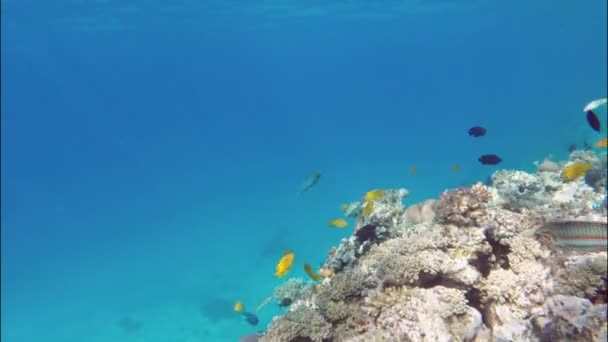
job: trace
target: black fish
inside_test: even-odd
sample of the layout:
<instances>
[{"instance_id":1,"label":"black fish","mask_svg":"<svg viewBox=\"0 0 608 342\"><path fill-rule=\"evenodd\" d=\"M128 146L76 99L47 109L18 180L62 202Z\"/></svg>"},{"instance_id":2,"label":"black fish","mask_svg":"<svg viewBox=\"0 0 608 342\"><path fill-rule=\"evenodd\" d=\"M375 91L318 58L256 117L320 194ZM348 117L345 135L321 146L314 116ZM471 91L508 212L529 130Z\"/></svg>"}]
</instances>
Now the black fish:
<instances>
[{"instance_id":1,"label":"black fish","mask_svg":"<svg viewBox=\"0 0 608 342\"><path fill-rule=\"evenodd\" d=\"M568 146L568 152L571 153L575 151L576 149L577 151L577 147L576 144L572 144Z\"/></svg>"},{"instance_id":2,"label":"black fish","mask_svg":"<svg viewBox=\"0 0 608 342\"><path fill-rule=\"evenodd\" d=\"M287 307L291 305L292 303L292 299L287 297L286 297L282 299L279 304L280 307Z\"/></svg>"},{"instance_id":3,"label":"black fish","mask_svg":"<svg viewBox=\"0 0 608 342\"><path fill-rule=\"evenodd\" d=\"M478 160L484 165L495 165L499 164L502 160L500 157L494 154L487 154L479 157Z\"/></svg>"},{"instance_id":4,"label":"black fish","mask_svg":"<svg viewBox=\"0 0 608 342\"><path fill-rule=\"evenodd\" d=\"M242 314L246 322L254 326L256 326L257 325L259 321L258 317L254 314L249 312L243 312Z\"/></svg>"},{"instance_id":5,"label":"black fish","mask_svg":"<svg viewBox=\"0 0 608 342\"><path fill-rule=\"evenodd\" d=\"M600 122L597 116L592 110L588 110L587 113L587 120L591 128L598 132L600 132Z\"/></svg>"},{"instance_id":6,"label":"black fish","mask_svg":"<svg viewBox=\"0 0 608 342\"><path fill-rule=\"evenodd\" d=\"M376 231L377 225L373 224L368 224L363 227L359 228L355 234L359 243L364 243L362 242L368 241L372 242L378 239L378 237Z\"/></svg>"},{"instance_id":7,"label":"black fish","mask_svg":"<svg viewBox=\"0 0 608 342\"><path fill-rule=\"evenodd\" d=\"M471 128L470 128L468 132L469 135L473 137L480 137L485 135L486 133L486 129L483 127L479 126L475 126Z\"/></svg>"}]
</instances>

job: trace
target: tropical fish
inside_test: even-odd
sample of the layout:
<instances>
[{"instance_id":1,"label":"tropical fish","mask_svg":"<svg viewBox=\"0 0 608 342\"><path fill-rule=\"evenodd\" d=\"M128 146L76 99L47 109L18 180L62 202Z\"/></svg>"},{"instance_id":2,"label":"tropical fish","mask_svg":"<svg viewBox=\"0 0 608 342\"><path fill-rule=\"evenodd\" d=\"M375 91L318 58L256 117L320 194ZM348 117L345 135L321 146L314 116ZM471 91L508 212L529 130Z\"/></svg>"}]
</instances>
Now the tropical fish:
<instances>
[{"instance_id":1,"label":"tropical fish","mask_svg":"<svg viewBox=\"0 0 608 342\"><path fill-rule=\"evenodd\" d=\"M575 144L571 144L567 147L569 148L567 149L569 153L571 153L575 151L576 149L577 151L577 145Z\"/></svg>"},{"instance_id":2,"label":"tropical fish","mask_svg":"<svg viewBox=\"0 0 608 342\"><path fill-rule=\"evenodd\" d=\"M242 314L245 321L251 325L255 326L258 324L259 320L257 316L257 315L254 314L249 312L243 312Z\"/></svg>"},{"instance_id":3,"label":"tropical fish","mask_svg":"<svg viewBox=\"0 0 608 342\"><path fill-rule=\"evenodd\" d=\"M416 167L412 167L410 171L412 175L415 175L417 173L417 169Z\"/></svg>"},{"instance_id":4,"label":"tropical fish","mask_svg":"<svg viewBox=\"0 0 608 342\"><path fill-rule=\"evenodd\" d=\"M478 160L484 165L495 165L499 164L502 160L500 157L494 154L487 154L479 157Z\"/></svg>"},{"instance_id":5,"label":"tropical fish","mask_svg":"<svg viewBox=\"0 0 608 342\"><path fill-rule=\"evenodd\" d=\"M342 218L338 218L328 222L328 226L330 227L339 228L344 228L348 226L348 222L344 219Z\"/></svg>"},{"instance_id":6,"label":"tropical fish","mask_svg":"<svg viewBox=\"0 0 608 342\"><path fill-rule=\"evenodd\" d=\"M366 201L373 201L383 197L385 194L385 192L383 190L375 189L376 190L372 190L366 193L363 198Z\"/></svg>"},{"instance_id":7,"label":"tropical fish","mask_svg":"<svg viewBox=\"0 0 608 342\"><path fill-rule=\"evenodd\" d=\"M272 295L271 295L267 297L256 307L256 312L260 311L263 307L264 307L272 300L274 296Z\"/></svg>"},{"instance_id":8,"label":"tropical fish","mask_svg":"<svg viewBox=\"0 0 608 342\"><path fill-rule=\"evenodd\" d=\"M598 132L600 132L600 122L598 117L597 116L592 110L588 110L587 113L587 120L589 124L592 129Z\"/></svg>"},{"instance_id":9,"label":"tropical fish","mask_svg":"<svg viewBox=\"0 0 608 342\"><path fill-rule=\"evenodd\" d=\"M365 205L362 211L362 213L364 216L368 216L373 212L374 206L374 202L372 201L368 201Z\"/></svg>"},{"instance_id":10,"label":"tropical fish","mask_svg":"<svg viewBox=\"0 0 608 342\"><path fill-rule=\"evenodd\" d=\"M582 162L575 162L565 167L562 171L562 176L565 180L570 181L574 180L582 176L584 176L591 167L591 164Z\"/></svg>"},{"instance_id":11,"label":"tropical fish","mask_svg":"<svg viewBox=\"0 0 608 342\"><path fill-rule=\"evenodd\" d=\"M312 268L309 264L305 263L304 266L305 271L310 278L316 281L320 280L321 278L321 276L315 273Z\"/></svg>"},{"instance_id":12,"label":"tropical fish","mask_svg":"<svg viewBox=\"0 0 608 342\"><path fill-rule=\"evenodd\" d=\"M320 178L321 174L319 171L315 171L310 175L308 176L302 184L301 186L298 194L300 195L311 188L317 184Z\"/></svg>"},{"instance_id":13,"label":"tropical fish","mask_svg":"<svg viewBox=\"0 0 608 342\"><path fill-rule=\"evenodd\" d=\"M356 233L355 234L359 242L362 243L366 241L373 241L377 240L378 237L376 231L377 225L373 224L368 224L358 229Z\"/></svg>"},{"instance_id":14,"label":"tropical fish","mask_svg":"<svg viewBox=\"0 0 608 342\"><path fill-rule=\"evenodd\" d=\"M469 135L473 137L480 137L485 135L486 133L486 129L483 127L479 126L475 126L471 128L470 128L468 132Z\"/></svg>"},{"instance_id":15,"label":"tropical fish","mask_svg":"<svg viewBox=\"0 0 608 342\"><path fill-rule=\"evenodd\" d=\"M587 111L593 110L597 108L602 105L604 105L608 103L608 98L603 98L599 99L592 101L585 106L584 111L585 112L589 112Z\"/></svg>"},{"instance_id":16,"label":"tropical fish","mask_svg":"<svg viewBox=\"0 0 608 342\"><path fill-rule=\"evenodd\" d=\"M555 221L546 224L535 232L536 237L547 237L553 246L580 252L587 252L606 251L608 247L608 236L607 238L608 223L604 222L584 221Z\"/></svg>"},{"instance_id":17,"label":"tropical fish","mask_svg":"<svg viewBox=\"0 0 608 342\"><path fill-rule=\"evenodd\" d=\"M458 164L454 165L450 170L450 172L454 173L458 171L459 171L460 167L460 165Z\"/></svg>"},{"instance_id":18,"label":"tropical fish","mask_svg":"<svg viewBox=\"0 0 608 342\"><path fill-rule=\"evenodd\" d=\"M295 258L294 254L290 251L289 250L284 253L284 255L280 260L276 267L276 270L275 275L277 278L281 278L289 272L293 264Z\"/></svg>"},{"instance_id":19,"label":"tropical fish","mask_svg":"<svg viewBox=\"0 0 608 342\"><path fill-rule=\"evenodd\" d=\"M291 298L288 297L282 298L278 305L281 307L286 307L290 306L293 302L293 300Z\"/></svg>"},{"instance_id":20,"label":"tropical fish","mask_svg":"<svg viewBox=\"0 0 608 342\"><path fill-rule=\"evenodd\" d=\"M236 303L234 305L234 311L239 312L245 311L244 310L245 308L243 303L240 301L236 301Z\"/></svg>"},{"instance_id":21,"label":"tropical fish","mask_svg":"<svg viewBox=\"0 0 608 342\"><path fill-rule=\"evenodd\" d=\"M604 138L596 142L595 146L598 148L607 148L608 146L608 138Z\"/></svg>"}]
</instances>

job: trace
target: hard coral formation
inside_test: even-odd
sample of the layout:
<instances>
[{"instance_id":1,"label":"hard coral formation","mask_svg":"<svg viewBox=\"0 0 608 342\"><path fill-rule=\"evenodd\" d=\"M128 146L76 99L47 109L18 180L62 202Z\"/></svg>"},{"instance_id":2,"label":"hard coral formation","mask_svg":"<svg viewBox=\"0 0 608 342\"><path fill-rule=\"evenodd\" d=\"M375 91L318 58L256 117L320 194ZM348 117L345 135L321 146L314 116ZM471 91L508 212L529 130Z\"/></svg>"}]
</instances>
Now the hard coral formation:
<instances>
[{"instance_id":1,"label":"hard coral formation","mask_svg":"<svg viewBox=\"0 0 608 342\"><path fill-rule=\"evenodd\" d=\"M290 303L307 297L311 292L313 288L313 285L300 278L291 278L281 285L275 289L273 297L280 303L284 303L286 299L290 301Z\"/></svg>"},{"instance_id":2,"label":"hard coral formation","mask_svg":"<svg viewBox=\"0 0 608 342\"><path fill-rule=\"evenodd\" d=\"M469 188L465 187L444 192L441 196L438 204L436 214L439 222L446 223L451 223L462 226L468 226L476 223L476 220L486 207L488 202L492 200L493 196L492 192L485 186L480 183L478 183Z\"/></svg>"},{"instance_id":3,"label":"hard coral formation","mask_svg":"<svg viewBox=\"0 0 608 342\"><path fill-rule=\"evenodd\" d=\"M535 238L535 231L553 219L606 220L606 207L597 204L605 195L605 189L590 185L586 178L566 183L560 176L561 163L545 162L536 174L510 170L495 171L490 186L478 184L444 192L438 201L430 200L405 209L401 201L404 192L385 190L386 198L378 200L370 216L359 215L352 237L342 240L338 247L332 249L319 274L325 279L292 304L287 315L274 319L261 341L566 341L606 341L607 251L574 255L542 244ZM587 161L600 171L606 167L597 163L598 157L590 151L574 151L569 161ZM593 175L593 183L605 184L605 176Z\"/></svg>"}]
</instances>

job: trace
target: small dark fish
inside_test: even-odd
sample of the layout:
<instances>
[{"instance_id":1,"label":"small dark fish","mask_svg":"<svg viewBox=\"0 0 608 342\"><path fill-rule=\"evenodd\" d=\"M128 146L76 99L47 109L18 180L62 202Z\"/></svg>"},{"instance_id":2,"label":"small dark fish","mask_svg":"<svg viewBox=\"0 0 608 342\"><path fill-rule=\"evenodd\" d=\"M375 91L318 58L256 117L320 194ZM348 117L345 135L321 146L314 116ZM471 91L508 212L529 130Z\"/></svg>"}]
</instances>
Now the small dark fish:
<instances>
[{"instance_id":1,"label":"small dark fish","mask_svg":"<svg viewBox=\"0 0 608 342\"><path fill-rule=\"evenodd\" d=\"M485 135L486 133L486 129L483 127L479 126L475 126L471 128L470 128L468 132L469 135L473 137L480 137Z\"/></svg>"},{"instance_id":2,"label":"small dark fish","mask_svg":"<svg viewBox=\"0 0 608 342\"><path fill-rule=\"evenodd\" d=\"M259 320L257 316L257 315L254 314L249 312L243 312L242 314L245 321L251 325L255 326L258 324Z\"/></svg>"},{"instance_id":3,"label":"small dark fish","mask_svg":"<svg viewBox=\"0 0 608 342\"><path fill-rule=\"evenodd\" d=\"M502 160L500 157L494 154L487 154L479 157L478 160L484 165L495 165L499 164Z\"/></svg>"},{"instance_id":4,"label":"small dark fish","mask_svg":"<svg viewBox=\"0 0 608 342\"><path fill-rule=\"evenodd\" d=\"M315 171L310 175L308 176L301 186L298 195L300 195L311 188L317 184L319 180L321 175L319 171Z\"/></svg>"},{"instance_id":5,"label":"small dark fish","mask_svg":"<svg viewBox=\"0 0 608 342\"><path fill-rule=\"evenodd\" d=\"M279 304L280 307L287 307L291 305L292 303L292 299L287 297L286 297L282 299Z\"/></svg>"},{"instance_id":6,"label":"small dark fish","mask_svg":"<svg viewBox=\"0 0 608 342\"><path fill-rule=\"evenodd\" d=\"M356 233L355 234L359 243L364 243L362 242L368 241L372 242L378 239L377 233L376 231L377 225L373 224L368 224L358 229Z\"/></svg>"},{"instance_id":7,"label":"small dark fish","mask_svg":"<svg viewBox=\"0 0 608 342\"><path fill-rule=\"evenodd\" d=\"M591 128L598 132L600 132L600 122L597 116L592 110L588 110L587 113L587 120Z\"/></svg>"},{"instance_id":8,"label":"small dark fish","mask_svg":"<svg viewBox=\"0 0 608 342\"><path fill-rule=\"evenodd\" d=\"M592 149L590 145L589 146L588 142L585 141L583 145L583 150L586 151L590 151Z\"/></svg>"},{"instance_id":9,"label":"small dark fish","mask_svg":"<svg viewBox=\"0 0 608 342\"><path fill-rule=\"evenodd\" d=\"M576 149L577 151L577 145L575 144L570 144L568 147L568 152L571 153L575 151Z\"/></svg>"}]
</instances>

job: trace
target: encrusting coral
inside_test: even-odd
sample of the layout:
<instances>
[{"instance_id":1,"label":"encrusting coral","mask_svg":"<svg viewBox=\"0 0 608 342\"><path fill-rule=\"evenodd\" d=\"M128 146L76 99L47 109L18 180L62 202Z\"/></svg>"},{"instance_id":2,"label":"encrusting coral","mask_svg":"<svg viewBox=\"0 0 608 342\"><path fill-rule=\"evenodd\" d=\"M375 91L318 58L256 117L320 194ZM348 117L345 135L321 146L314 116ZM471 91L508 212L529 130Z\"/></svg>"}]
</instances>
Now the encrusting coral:
<instances>
[{"instance_id":1,"label":"encrusting coral","mask_svg":"<svg viewBox=\"0 0 608 342\"><path fill-rule=\"evenodd\" d=\"M561 163L545 161L536 174L507 170L495 171L490 185L477 184L444 192L438 200L426 201L408 208L400 202L407 192L402 190L384 190L388 198L375 200L373 209L367 216L359 213L353 235L331 251L319 274L324 279L297 298L285 315L275 318L259 341L595 341L606 341L607 252L578 253L561 250L538 239L535 232L548 221L563 219L606 221L605 192L606 175L593 175L568 182L560 178ZM570 162L581 161L589 162L593 169L606 170L594 153L575 151L570 157Z\"/></svg>"}]
</instances>

